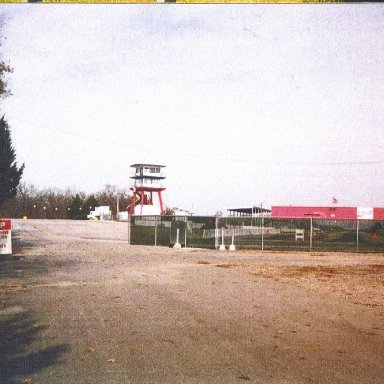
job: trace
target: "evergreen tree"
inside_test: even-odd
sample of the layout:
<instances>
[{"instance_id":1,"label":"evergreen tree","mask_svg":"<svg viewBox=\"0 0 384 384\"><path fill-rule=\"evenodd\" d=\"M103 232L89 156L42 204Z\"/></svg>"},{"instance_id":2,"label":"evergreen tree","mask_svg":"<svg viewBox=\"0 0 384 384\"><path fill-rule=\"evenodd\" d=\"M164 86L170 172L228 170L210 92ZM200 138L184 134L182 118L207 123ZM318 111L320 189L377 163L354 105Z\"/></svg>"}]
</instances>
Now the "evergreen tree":
<instances>
[{"instance_id":1,"label":"evergreen tree","mask_svg":"<svg viewBox=\"0 0 384 384\"><path fill-rule=\"evenodd\" d=\"M76 196L71 198L73 199L72 200L69 209L70 207L69 214L69 218L73 220L81 220L86 219L87 214L88 213L83 211L83 209L84 199L78 194L76 194Z\"/></svg>"},{"instance_id":2,"label":"evergreen tree","mask_svg":"<svg viewBox=\"0 0 384 384\"><path fill-rule=\"evenodd\" d=\"M98 201L97 200L93 194L92 194L85 200L82 207L84 209L82 209L87 215L89 214L91 210L95 210L95 207L99 205Z\"/></svg>"},{"instance_id":3,"label":"evergreen tree","mask_svg":"<svg viewBox=\"0 0 384 384\"><path fill-rule=\"evenodd\" d=\"M12 68L3 61L0 60L0 98L3 99L11 94L7 86L7 83L5 77L7 73L11 73L12 72Z\"/></svg>"},{"instance_id":4,"label":"evergreen tree","mask_svg":"<svg viewBox=\"0 0 384 384\"><path fill-rule=\"evenodd\" d=\"M0 207L8 200L12 198L16 195L18 186L24 169L24 164L18 168L15 161L16 157L15 151L12 144L9 127L3 116L0 120Z\"/></svg>"}]
</instances>

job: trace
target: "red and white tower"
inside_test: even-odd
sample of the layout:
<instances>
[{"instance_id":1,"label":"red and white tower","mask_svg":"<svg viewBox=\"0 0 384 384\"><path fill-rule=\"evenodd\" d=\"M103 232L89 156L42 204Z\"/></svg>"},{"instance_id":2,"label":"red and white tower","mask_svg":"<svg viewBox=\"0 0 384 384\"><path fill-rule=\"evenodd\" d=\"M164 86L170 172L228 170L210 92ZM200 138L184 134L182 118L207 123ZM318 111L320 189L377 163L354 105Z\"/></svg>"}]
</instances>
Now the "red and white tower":
<instances>
[{"instance_id":1,"label":"red and white tower","mask_svg":"<svg viewBox=\"0 0 384 384\"><path fill-rule=\"evenodd\" d=\"M165 166L164 165L148 164L134 164L130 166L133 168L133 174L130 179L133 179L133 183L130 188L133 192L131 204L129 207L129 215L161 215L164 210L162 196L162 192L166 189L164 183L165 176L163 175L162 170Z\"/></svg>"}]
</instances>

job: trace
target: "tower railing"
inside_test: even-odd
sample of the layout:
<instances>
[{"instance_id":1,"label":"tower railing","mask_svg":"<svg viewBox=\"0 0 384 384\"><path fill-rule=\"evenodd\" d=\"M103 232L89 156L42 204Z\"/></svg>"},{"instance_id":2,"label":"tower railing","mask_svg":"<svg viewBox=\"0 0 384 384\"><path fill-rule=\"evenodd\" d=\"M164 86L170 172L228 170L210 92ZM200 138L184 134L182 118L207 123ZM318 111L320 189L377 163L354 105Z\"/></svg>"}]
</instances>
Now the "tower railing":
<instances>
[{"instance_id":1,"label":"tower railing","mask_svg":"<svg viewBox=\"0 0 384 384\"><path fill-rule=\"evenodd\" d=\"M139 180L135 180L132 185L132 187L139 188L137 187L155 188L165 188L165 183L161 182L151 182Z\"/></svg>"},{"instance_id":2,"label":"tower railing","mask_svg":"<svg viewBox=\"0 0 384 384\"><path fill-rule=\"evenodd\" d=\"M159 172L159 173L147 171L143 170L143 172L133 172L132 175L134 177L154 177L165 178L165 174L163 172Z\"/></svg>"}]
</instances>

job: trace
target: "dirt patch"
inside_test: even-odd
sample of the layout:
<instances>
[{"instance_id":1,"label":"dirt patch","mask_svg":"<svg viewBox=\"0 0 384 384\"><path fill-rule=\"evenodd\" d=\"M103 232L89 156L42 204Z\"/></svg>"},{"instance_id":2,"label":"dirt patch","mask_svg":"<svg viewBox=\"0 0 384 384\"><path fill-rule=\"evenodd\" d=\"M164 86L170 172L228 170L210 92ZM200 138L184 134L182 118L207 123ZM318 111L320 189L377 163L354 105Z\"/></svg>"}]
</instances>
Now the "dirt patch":
<instances>
[{"instance_id":1,"label":"dirt patch","mask_svg":"<svg viewBox=\"0 0 384 384\"><path fill-rule=\"evenodd\" d=\"M308 274L312 274L319 277L332 277L336 275L355 276L363 276L369 274L380 274L380 275L384 273L384 264L370 264L372 265L350 266L341 266L337 267L325 266L297 266L287 267L283 269L282 274L286 276L303 276Z\"/></svg>"},{"instance_id":2,"label":"dirt patch","mask_svg":"<svg viewBox=\"0 0 384 384\"><path fill-rule=\"evenodd\" d=\"M282 271L282 275L291 277L298 276L304 276L310 274L312 274L318 277L331 277L333 276L341 273L341 270L337 268L325 266L305 266L301 267L285 267Z\"/></svg>"},{"instance_id":3,"label":"dirt patch","mask_svg":"<svg viewBox=\"0 0 384 384\"><path fill-rule=\"evenodd\" d=\"M355 304L360 304L373 307L384 307L384 264L373 263L371 264L337 265L300 265L280 266L267 264L247 266L247 269L252 275L285 283L295 285L299 287L325 293L335 297L342 297Z\"/></svg>"},{"instance_id":4,"label":"dirt patch","mask_svg":"<svg viewBox=\"0 0 384 384\"><path fill-rule=\"evenodd\" d=\"M231 268L239 266L236 264L224 263L222 264L215 264L215 267L226 269L230 269Z\"/></svg>"}]
</instances>

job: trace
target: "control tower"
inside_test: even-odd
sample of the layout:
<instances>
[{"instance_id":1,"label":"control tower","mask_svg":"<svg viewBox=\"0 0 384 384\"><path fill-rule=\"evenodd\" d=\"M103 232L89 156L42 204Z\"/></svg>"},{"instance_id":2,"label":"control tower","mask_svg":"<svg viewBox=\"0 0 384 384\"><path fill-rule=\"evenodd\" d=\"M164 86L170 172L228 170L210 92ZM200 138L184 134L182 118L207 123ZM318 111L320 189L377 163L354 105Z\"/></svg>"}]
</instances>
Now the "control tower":
<instances>
[{"instance_id":1,"label":"control tower","mask_svg":"<svg viewBox=\"0 0 384 384\"><path fill-rule=\"evenodd\" d=\"M164 182L165 177L163 174L162 169L166 167L164 165L150 164L134 164L130 166L133 170L133 174L130 178L134 180L130 188L133 192L131 204L129 207L129 215L161 215L164 210L162 198L162 192L166 189Z\"/></svg>"}]
</instances>

